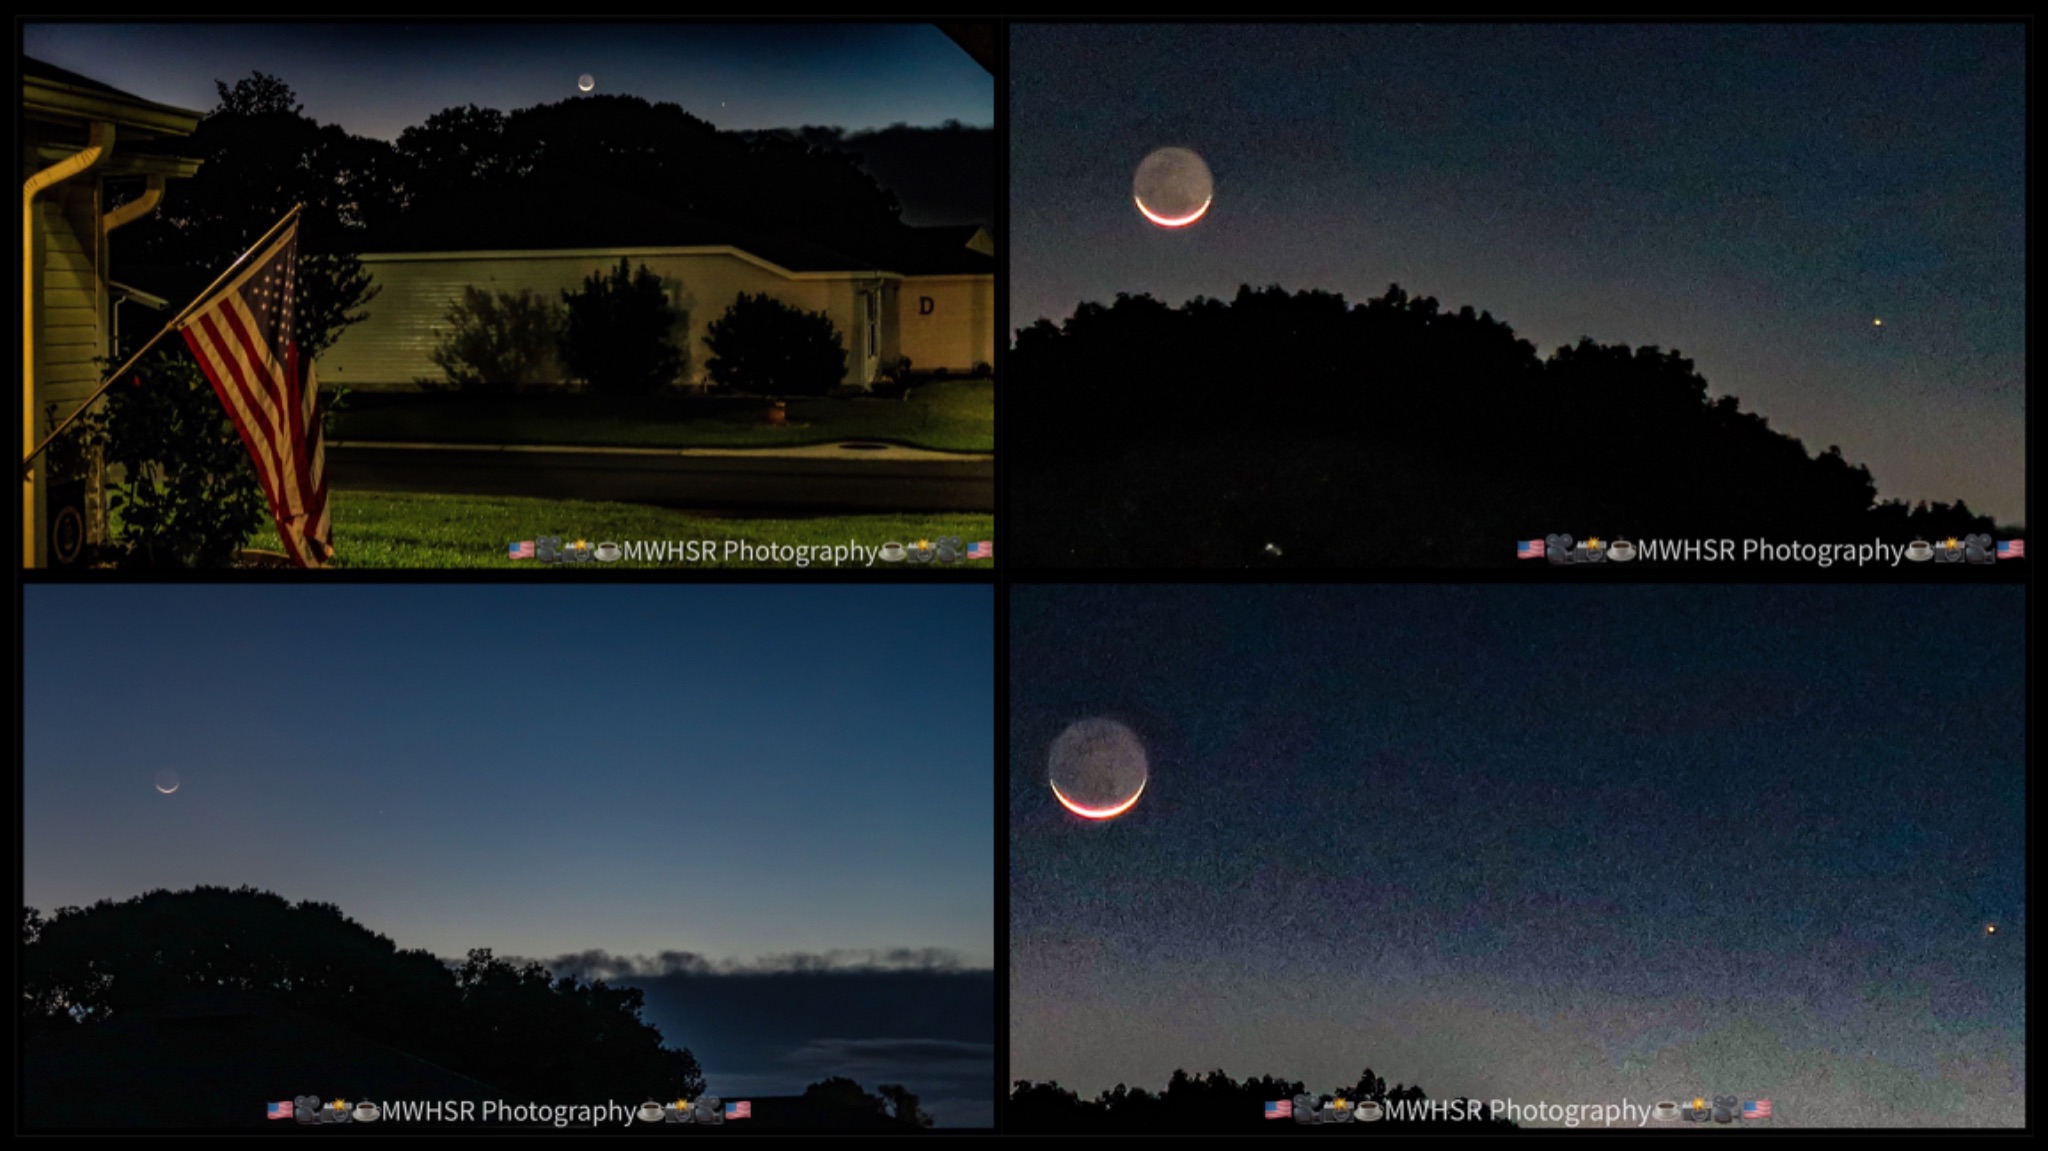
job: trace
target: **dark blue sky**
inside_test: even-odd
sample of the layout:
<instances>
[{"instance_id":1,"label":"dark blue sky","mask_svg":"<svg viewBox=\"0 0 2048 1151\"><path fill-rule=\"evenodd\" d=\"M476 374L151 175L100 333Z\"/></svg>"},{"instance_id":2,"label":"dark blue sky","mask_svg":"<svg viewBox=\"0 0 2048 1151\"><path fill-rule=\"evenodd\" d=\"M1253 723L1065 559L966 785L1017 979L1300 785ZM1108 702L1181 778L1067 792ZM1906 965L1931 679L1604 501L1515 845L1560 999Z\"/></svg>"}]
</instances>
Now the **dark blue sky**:
<instances>
[{"instance_id":1,"label":"dark blue sky","mask_svg":"<svg viewBox=\"0 0 2048 1151\"><path fill-rule=\"evenodd\" d=\"M1159 1089L1175 1067L1295 1077L1324 1092L1372 1070L1434 1096L1619 1103L1729 1093L1774 1099L1782 1126L2015 1125L2024 1122L2024 599L2021 587L1039 587L1013 595L1010 706L1011 1078L1059 1081L1088 1097L1119 1082ZM1068 722L1102 714L1124 720L1147 742L1152 780L1131 814L1108 823L1085 823L1058 807L1044 779L1049 746Z\"/></svg>"},{"instance_id":2,"label":"dark blue sky","mask_svg":"<svg viewBox=\"0 0 2048 1151\"><path fill-rule=\"evenodd\" d=\"M2024 520L2023 30L2010 26L1223 25L1199 27L1015 25L1011 38L1012 328L1071 315L1077 302L1145 292L1176 305L1195 295L1229 298L1241 283L1333 290L1363 301L1397 281L1408 293L1492 311L1545 352L1580 338L1678 349L1695 361L1716 394L1733 394L1817 451L1832 443L1871 467L1884 498L1957 499L2008 522ZM1168 232L1143 221L1131 201L1131 176L1146 153L1168 144L1194 148L1215 172L1215 205L1196 226Z\"/></svg>"},{"instance_id":3,"label":"dark blue sky","mask_svg":"<svg viewBox=\"0 0 2048 1151\"><path fill-rule=\"evenodd\" d=\"M473 104L505 111L571 98L581 74L593 75L597 91L677 104L723 129L751 129L823 125L857 130L901 123L929 126L952 120L983 127L993 123L993 78L931 25L509 24L453 22L417 24L34 24L24 28L25 53L156 101L203 111L216 105L215 79L232 83L256 70L279 76L292 86L312 118L359 135L390 140L444 108Z\"/></svg>"},{"instance_id":4,"label":"dark blue sky","mask_svg":"<svg viewBox=\"0 0 2048 1151\"><path fill-rule=\"evenodd\" d=\"M25 901L43 910L202 884L259 886L296 900L326 901L400 945L455 957L476 946L538 959L595 949L627 956L679 951L736 962L841 949L943 948L982 968L993 959L992 588L795 587L28 587L25 607ZM166 766L183 777L175 795L158 794L151 781Z\"/></svg>"}]
</instances>

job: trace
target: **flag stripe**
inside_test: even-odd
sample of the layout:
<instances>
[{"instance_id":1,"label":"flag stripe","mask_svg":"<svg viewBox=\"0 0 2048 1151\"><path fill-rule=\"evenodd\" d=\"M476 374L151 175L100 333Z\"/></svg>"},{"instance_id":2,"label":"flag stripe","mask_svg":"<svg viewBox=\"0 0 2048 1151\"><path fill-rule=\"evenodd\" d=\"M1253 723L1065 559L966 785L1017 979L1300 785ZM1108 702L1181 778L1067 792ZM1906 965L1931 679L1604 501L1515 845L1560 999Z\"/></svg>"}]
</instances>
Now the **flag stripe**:
<instances>
[{"instance_id":1,"label":"flag stripe","mask_svg":"<svg viewBox=\"0 0 2048 1151\"><path fill-rule=\"evenodd\" d=\"M320 566L332 552L318 387L311 362L303 362L294 329L298 235L295 222L224 288L182 322L183 335L250 454L287 554L298 566Z\"/></svg>"}]
</instances>

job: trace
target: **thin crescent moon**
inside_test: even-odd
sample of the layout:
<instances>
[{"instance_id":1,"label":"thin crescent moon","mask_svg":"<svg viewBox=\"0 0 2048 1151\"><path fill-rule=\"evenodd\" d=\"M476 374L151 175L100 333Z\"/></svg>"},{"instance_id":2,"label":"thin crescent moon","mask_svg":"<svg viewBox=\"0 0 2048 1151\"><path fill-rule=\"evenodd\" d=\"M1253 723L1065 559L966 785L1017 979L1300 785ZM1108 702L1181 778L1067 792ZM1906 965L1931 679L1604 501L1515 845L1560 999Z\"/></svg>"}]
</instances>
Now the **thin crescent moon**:
<instances>
[{"instance_id":1,"label":"thin crescent moon","mask_svg":"<svg viewBox=\"0 0 2048 1151\"><path fill-rule=\"evenodd\" d=\"M1138 800L1145 788L1146 781L1141 781L1139 788L1131 797L1119 804L1110 807L1092 808L1077 804L1062 793L1056 783L1051 784L1054 793L1059 802L1068 810L1081 817L1093 820L1104 820L1113 818L1129 810Z\"/></svg>"},{"instance_id":2,"label":"thin crescent moon","mask_svg":"<svg viewBox=\"0 0 2048 1151\"><path fill-rule=\"evenodd\" d=\"M175 793L176 789L177 791L179 786L175 785L167 789L160 785L156 788L161 793L166 795Z\"/></svg>"},{"instance_id":3,"label":"thin crescent moon","mask_svg":"<svg viewBox=\"0 0 2048 1151\"><path fill-rule=\"evenodd\" d=\"M1194 212L1182 217L1164 217L1156 214L1145 205L1142 200L1134 196L1134 201L1139 210L1148 220L1162 227L1173 228L1185 227L1200 219L1213 201L1213 194Z\"/></svg>"}]
</instances>

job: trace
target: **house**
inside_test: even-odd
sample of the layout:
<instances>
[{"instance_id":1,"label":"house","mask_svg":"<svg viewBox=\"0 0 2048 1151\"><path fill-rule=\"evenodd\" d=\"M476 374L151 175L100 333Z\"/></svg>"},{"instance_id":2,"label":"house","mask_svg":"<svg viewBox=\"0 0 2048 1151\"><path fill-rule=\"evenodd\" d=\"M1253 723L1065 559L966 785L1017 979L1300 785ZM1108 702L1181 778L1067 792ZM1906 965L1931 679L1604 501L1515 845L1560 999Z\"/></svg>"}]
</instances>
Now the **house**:
<instances>
[{"instance_id":1,"label":"house","mask_svg":"<svg viewBox=\"0 0 2048 1151\"><path fill-rule=\"evenodd\" d=\"M193 133L204 113L152 102L76 73L22 57L22 136L17 154L24 190L23 457L88 397L101 379L100 359L109 355L119 299L161 304L145 291L114 288L107 276L110 233L156 209L171 180L193 176L200 162L179 153L179 141ZM45 454L23 482L24 566L50 563L53 541L58 562L83 538L85 484ZM109 211L108 183L124 180L137 195Z\"/></svg>"},{"instance_id":2,"label":"house","mask_svg":"<svg viewBox=\"0 0 2048 1151\"><path fill-rule=\"evenodd\" d=\"M666 218L638 209L620 215L631 230L659 237L659 243L370 252L359 257L378 292L367 306L368 319L346 329L316 364L322 384L362 390L403 390L445 378L430 356L451 308L471 286L495 292L530 290L552 301L623 260L661 276L679 318L673 337L686 358L678 385L700 389L708 386L706 333L741 293L762 294L828 317L847 347L846 387L867 391L895 358L909 355L915 370L965 373L994 360L994 245L985 228L902 228L897 234L857 245L863 255L796 237L750 233L713 222ZM618 226L599 226L571 234L617 239ZM558 368L546 384L563 384Z\"/></svg>"}]
</instances>

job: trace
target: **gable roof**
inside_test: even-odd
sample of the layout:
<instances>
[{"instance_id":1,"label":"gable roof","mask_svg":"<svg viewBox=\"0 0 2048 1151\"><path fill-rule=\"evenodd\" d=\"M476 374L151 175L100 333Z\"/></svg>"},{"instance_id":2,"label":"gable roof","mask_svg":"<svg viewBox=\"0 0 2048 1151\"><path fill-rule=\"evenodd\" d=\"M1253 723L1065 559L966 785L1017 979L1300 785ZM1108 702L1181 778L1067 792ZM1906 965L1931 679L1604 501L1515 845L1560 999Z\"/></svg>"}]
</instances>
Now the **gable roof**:
<instances>
[{"instance_id":1,"label":"gable roof","mask_svg":"<svg viewBox=\"0 0 2048 1151\"><path fill-rule=\"evenodd\" d=\"M147 100L105 83L24 55L20 59L22 78L22 112L26 119L63 123L82 123L93 120L103 120L144 136L189 136L205 113Z\"/></svg>"}]
</instances>

